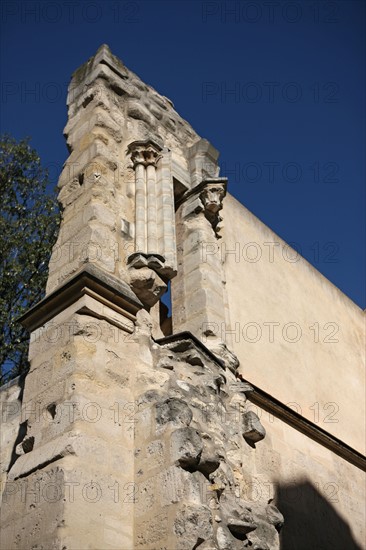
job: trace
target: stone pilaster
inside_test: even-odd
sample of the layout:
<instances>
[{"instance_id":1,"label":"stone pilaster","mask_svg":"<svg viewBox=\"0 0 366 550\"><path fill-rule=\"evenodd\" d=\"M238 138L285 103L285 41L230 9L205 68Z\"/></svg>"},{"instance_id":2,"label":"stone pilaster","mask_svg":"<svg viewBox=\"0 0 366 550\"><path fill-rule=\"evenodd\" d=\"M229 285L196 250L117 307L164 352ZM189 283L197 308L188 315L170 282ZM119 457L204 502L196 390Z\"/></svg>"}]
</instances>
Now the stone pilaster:
<instances>
[{"instance_id":1,"label":"stone pilaster","mask_svg":"<svg viewBox=\"0 0 366 550\"><path fill-rule=\"evenodd\" d=\"M227 302L225 292L225 278L221 257L217 252L218 248L217 242L220 237L220 229L222 202L226 194L227 178L210 178L203 181L184 195L178 203L177 217L178 245L178 275L172 284L173 308L173 331L190 330L216 353L225 360L234 371L238 365L237 360L218 335L221 327L227 321L228 315Z\"/></svg>"},{"instance_id":2,"label":"stone pilaster","mask_svg":"<svg viewBox=\"0 0 366 550\"><path fill-rule=\"evenodd\" d=\"M25 382L22 412L23 434L18 440L15 457L9 470L2 507L2 542L7 549L48 548L87 548L92 543L94 547L107 549L134 548L133 522L129 519L133 514L133 503L127 502L121 515L121 498L116 491L134 482L134 444L133 425L124 422L133 402L134 373L132 364L140 354L139 342L134 338L136 318L142 306L126 283L117 281L90 265L81 271L28 312L23 319L31 334L29 357L31 367ZM95 526L91 538L91 525Z\"/></svg>"}]
</instances>

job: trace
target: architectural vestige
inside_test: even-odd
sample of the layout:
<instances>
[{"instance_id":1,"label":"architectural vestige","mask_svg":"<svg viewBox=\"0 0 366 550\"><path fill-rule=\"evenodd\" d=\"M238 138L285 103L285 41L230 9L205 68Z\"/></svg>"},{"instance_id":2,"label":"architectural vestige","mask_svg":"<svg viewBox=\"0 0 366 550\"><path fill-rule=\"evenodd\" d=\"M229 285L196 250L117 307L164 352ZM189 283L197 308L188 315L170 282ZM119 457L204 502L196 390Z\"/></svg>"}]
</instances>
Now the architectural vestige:
<instances>
[{"instance_id":1,"label":"architectural vestige","mask_svg":"<svg viewBox=\"0 0 366 550\"><path fill-rule=\"evenodd\" d=\"M1 485L1 548L5 550L197 550L310 550L365 550L364 313L294 251L227 193L228 179L220 176L217 150L176 113L171 101L145 84L104 46L73 74L68 93L68 120L65 133L70 154L58 181L63 222L51 257L45 298L20 320L30 332L30 373L1 388L2 418ZM171 297L171 309L162 300L163 295Z\"/></svg>"}]
</instances>

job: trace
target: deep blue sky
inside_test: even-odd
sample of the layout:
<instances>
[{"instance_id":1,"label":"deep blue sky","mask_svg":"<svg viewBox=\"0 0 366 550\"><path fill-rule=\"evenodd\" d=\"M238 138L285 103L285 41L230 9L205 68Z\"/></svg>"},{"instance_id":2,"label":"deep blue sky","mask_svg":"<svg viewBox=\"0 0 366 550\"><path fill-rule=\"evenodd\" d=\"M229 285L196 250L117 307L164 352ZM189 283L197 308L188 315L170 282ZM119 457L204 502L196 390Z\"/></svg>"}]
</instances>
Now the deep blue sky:
<instances>
[{"instance_id":1,"label":"deep blue sky","mask_svg":"<svg viewBox=\"0 0 366 550\"><path fill-rule=\"evenodd\" d=\"M296 0L292 2L260 0L222 1L77 1L3 1L1 7L2 38L1 49L1 129L19 138L29 135L55 183L67 153L62 131L66 121L66 90L72 72L89 58L103 42L146 82L174 101L177 111L221 152L222 175L229 175L229 191L287 242L292 242L313 265L362 308L366 306L365 281L365 4L362 0L328 1Z\"/></svg>"}]
</instances>

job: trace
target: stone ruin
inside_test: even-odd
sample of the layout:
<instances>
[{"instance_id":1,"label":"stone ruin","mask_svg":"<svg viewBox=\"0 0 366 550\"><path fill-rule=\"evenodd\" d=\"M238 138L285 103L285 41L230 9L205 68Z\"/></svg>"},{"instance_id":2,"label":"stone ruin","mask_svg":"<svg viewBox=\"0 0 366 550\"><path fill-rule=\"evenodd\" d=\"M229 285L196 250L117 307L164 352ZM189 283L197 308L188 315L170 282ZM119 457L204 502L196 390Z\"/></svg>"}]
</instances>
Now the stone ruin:
<instances>
[{"instance_id":1,"label":"stone ruin","mask_svg":"<svg viewBox=\"0 0 366 550\"><path fill-rule=\"evenodd\" d=\"M226 221L223 207L227 198L227 179L219 176L218 151L177 114L171 101L145 84L104 46L72 76L68 96L68 120L65 130L69 155L59 179L59 200L62 210L62 223L49 266L46 297L21 319L31 334L29 357L31 366L20 397L14 385L2 392L8 404L6 451L3 460L2 547L6 549L59 550L101 549L182 550L279 550L280 532L285 521L276 498L248 498L252 480L272 471L270 462L256 463L256 454L269 436L258 415L248 404L261 392L245 379L245 356L238 359L229 336L223 339L213 327L230 320L226 264L218 253L202 258L202 244L210 251L222 239ZM172 315L161 299L169 287ZM22 400L22 418L14 403Z\"/></svg>"}]
</instances>

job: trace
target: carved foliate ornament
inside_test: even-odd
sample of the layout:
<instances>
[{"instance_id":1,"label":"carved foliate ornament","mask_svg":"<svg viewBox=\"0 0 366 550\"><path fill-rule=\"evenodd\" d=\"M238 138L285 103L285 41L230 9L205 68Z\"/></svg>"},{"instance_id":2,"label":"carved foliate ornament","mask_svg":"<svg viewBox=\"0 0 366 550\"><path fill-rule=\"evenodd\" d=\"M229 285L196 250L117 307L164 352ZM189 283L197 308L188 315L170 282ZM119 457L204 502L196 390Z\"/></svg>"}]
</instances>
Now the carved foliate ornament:
<instances>
[{"instance_id":1,"label":"carved foliate ornament","mask_svg":"<svg viewBox=\"0 0 366 550\"><path fill-rule=\"evenodd\" d=\"M151 165L156 166L162 155L161 156L162 147L150 140L144 142L136 141L130 144L127 151L131 154L131 160L134 168L139 164L146 166Z\"/></svg>"}]
</instances>

